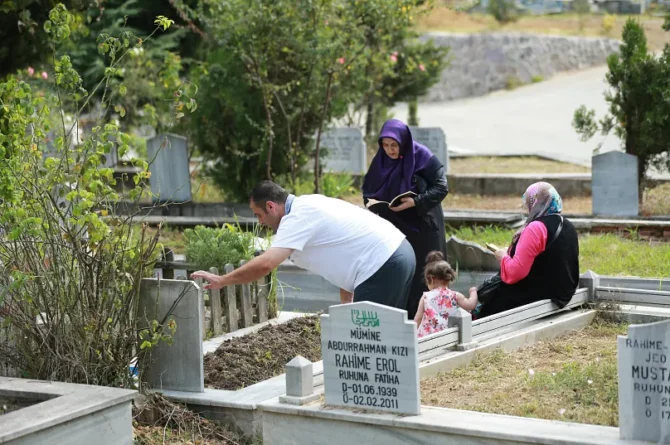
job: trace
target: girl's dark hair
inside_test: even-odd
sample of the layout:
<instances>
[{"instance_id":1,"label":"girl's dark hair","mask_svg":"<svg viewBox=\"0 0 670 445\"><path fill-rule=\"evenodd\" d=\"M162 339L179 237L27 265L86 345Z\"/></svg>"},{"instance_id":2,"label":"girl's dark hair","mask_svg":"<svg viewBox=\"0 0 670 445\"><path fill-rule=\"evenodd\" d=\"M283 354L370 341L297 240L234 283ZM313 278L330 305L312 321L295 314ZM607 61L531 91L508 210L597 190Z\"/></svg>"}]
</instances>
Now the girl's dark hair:
<instances>
[{"instance_id":1,"label":"girl's dark hair","mask_svg":"<svg viewBox=\"0 0 670 445\"><path fill-rule=\"evenodd\" d=\"M424 269L424 279L427 284L429 276L435 279L446 282L452 282L456 277L456 273L447 261L446 261L443 253L439 251L431 251L426 258L426 265Z\"/></svg>"}]
</instances>

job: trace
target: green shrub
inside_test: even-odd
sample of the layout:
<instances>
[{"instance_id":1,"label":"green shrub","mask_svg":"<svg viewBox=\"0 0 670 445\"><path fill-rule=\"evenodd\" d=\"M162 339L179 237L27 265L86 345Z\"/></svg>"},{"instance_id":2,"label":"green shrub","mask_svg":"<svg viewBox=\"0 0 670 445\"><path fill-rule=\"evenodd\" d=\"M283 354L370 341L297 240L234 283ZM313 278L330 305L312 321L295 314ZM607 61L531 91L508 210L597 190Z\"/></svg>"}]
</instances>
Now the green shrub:
<instances>
[{"instance_id":1,"label":"green shrub","mask_svg":"<svg viewBox=\"0 0 670 445\"><path fill-rule=\"evenodd\" d=\"M255 249L254 244L256 232L246 232L238 226L227 224L220 228L211 228L197 225L194 229L185 229L184 234L186 242L185 253L187 261L194 264L199 269L207 270L212 267L217 267L221 273L227 263L238 267L241 260L249 260L253 258Z\"/></svg>"}]
</instances>

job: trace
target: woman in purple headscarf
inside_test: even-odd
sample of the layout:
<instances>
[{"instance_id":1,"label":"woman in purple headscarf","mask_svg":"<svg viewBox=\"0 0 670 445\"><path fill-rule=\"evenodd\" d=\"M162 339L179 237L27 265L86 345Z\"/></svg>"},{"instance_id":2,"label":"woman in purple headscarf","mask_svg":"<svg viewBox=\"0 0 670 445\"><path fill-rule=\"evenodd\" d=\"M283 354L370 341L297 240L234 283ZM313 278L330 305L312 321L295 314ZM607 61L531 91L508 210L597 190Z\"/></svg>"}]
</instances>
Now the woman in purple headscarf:
<instances>
[{"instance_id":1,"label":"woman in purple headscarf","mask_svg":"<svg viewBox=\"0 0 670 445\"><path fill-rule=\"evenodd\" d=\"M414 141L409 127L404 123L396 119L390 119L383 125L378 140L379 148L365 176L363 187L363 195L366 206L383 218L387 219L403 232L414 249L416 257L416 270L407 304L408 318L413 319L417 310L419 301L423 293L428 290L423 280L423 271L427 254L432 251L439 250L446 256L446 245L444 219L441 203L448 193L448 188L444 167L428 148ZM384 205L369 205L373 200L390 202L397 196L406 192L412 192L416 194L402 198L397 205L391 207Z\"/></svg>"}]
</instances>

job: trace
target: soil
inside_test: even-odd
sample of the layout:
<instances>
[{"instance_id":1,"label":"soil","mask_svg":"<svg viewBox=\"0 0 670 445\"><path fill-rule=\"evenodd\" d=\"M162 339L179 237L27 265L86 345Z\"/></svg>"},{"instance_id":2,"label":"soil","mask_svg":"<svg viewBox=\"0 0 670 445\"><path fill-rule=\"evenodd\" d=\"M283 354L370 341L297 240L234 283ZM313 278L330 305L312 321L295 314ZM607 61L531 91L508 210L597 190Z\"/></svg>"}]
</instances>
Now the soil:
<instances>
[{"instance_id":1,"label":"soil","mask_svg":"<svg viewBox=\"0 0 670 445\"><path fill-rule=\"evenodd\" d=\"M313 362L321 360L321 338L320 323L318 315L309 317L300 317L283 324L267 326L251 334L225 341L214 353L207 354L204 359L205 381L205 386L216 389L235 390L243 388L284 373L286 364L299 354Z\"/></svg>"}]
</instances>

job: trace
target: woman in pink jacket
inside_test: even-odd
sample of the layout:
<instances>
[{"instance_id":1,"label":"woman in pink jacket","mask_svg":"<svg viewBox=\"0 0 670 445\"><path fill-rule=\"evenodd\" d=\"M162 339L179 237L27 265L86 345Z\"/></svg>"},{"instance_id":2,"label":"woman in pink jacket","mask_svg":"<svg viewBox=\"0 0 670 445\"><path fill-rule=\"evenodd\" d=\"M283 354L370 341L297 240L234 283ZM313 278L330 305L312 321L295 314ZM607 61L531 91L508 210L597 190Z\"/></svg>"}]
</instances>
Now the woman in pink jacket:
<instances>
[{"instance_id":1,"label":"woman in pink jacket","mask_svg":"<svg viewBox=\"0 0 670 445\"><path fill-rule=\"evenodd\" d=\"M497 289L478 310L476 316L480 318L544 299L550 299L560 307L565 306L571 299L578 285L579 275L579 252L578 235L572 223L562 215L562 201L560 196L551 184L544 182L537 182L528 187L523 197L523 208L528 214L525 225L513 237L511 245L506 249L501 249L494 253L500 261L500 277L502 281Z\"/></svg>"}]
</instances>

